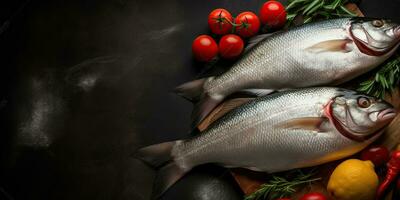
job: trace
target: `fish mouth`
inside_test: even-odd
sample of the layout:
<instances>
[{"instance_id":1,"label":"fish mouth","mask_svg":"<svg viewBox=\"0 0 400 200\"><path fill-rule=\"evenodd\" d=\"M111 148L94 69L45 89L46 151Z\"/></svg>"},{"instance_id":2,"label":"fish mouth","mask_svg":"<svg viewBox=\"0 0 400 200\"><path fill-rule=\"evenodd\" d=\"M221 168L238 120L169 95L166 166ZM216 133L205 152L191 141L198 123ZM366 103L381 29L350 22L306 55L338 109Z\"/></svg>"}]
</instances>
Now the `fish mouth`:
<instances>
[{"instance_id":1,"label":"fish mouth","mask_svg":"<svg viewBox=\"0 0 400 200\"><path fill-rule=\"evenodd\" d=\"M377 120L379 120L381 122L386 122L390 121L394 118L396 117L397 113L397 111L393 108L389 108L385 109L379 112L377 116Z\"/></svg>"}]
</instances>

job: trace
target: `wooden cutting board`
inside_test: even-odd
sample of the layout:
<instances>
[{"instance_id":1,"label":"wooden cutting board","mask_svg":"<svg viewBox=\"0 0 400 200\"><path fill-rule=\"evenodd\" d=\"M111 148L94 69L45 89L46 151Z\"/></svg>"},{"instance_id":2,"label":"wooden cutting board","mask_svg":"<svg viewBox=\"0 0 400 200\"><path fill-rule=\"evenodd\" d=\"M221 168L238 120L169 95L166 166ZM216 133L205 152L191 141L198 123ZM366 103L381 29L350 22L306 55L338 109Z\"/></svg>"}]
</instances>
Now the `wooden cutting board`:
<instances>
[{"instance_id":1,"label":"wooden cutting board","mask_svg":"<svg viewBox=\"0 0 400 200\"><path fill-rule=\"evenodd\" d=\"M242 190L247 195L256 191L260 186L262 184L268 181L268 176L266 173L256 172L245 169L230 169L231 173ZM301 189L291 198L294 199L298 199L303 194L311 191L324 193L329 196L326 190L326 185L331 173L340 162L341 161L335 161L318 167L318 174L315 175L323 178L321 182L316 182ZM197 127L201 131L205 130L211 123L221 117L230 110L238 106L251 100L251 98L237 98L226 100L213 110L201 124ZM389 126L382 137L376 143L384 145L391 149L393 149L400 141L400 116L397 116ZM400 108L400 93L397 88L392 95L388 95L385 99L389 102L393 104L396 108ZM355 4L347 4L347 8L360 16L364 16Z\"/></svg>"}]
</instances>

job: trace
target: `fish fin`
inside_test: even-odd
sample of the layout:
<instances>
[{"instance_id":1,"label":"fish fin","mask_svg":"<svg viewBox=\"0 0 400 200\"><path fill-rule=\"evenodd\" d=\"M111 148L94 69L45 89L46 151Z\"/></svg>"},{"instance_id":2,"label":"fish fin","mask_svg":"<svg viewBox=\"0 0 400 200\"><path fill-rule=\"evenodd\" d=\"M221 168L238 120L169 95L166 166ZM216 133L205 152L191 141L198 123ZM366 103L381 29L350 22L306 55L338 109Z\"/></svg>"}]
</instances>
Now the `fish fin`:
<instances>
[{"instance_id":1,"label":"fish fin","mask_svg":"<svg viewBox=\"0 0 400 200\"><path fill-rule=\"evenodd\" d=\"M316 44L312 46L307 48L306 50L317 53L322 52L328 52L326 51L335 52L342 52L346 53L352 51L346 47L347 44L353 41L349 39L339 39L337 40L330 40L321 42Z\"/></svg>"},{"instance_id":2,"label":"fish fin","mask_svg":"<svg viewBox=\"0 0 400 200\"><path fill-rule=\"evenodd\" d=\"M211 97L207 94L204 94L198 103L195 104L194 107L192 114L192 127L193 129L197 127L200 123L201 122L211 113L213 109L219 105L223 99L224 98L219 99L216 99Z\"/></svg>"},{"instance_id":3,"label":"fish fin","mask_svg":"<svg viewBox=\"0 0 400 200\"><path fill-rule=\"evenodd\" d=\"M172 160L171 152L173 147L176 143L180 142L182 141L178 140L176 141L166 142L152 145L139 149L133 156L141 160L150 166L154 168L158 168L160 167L171 160Z\"/></svg>"},{"instance_id":4,"label":"fish fin","mask_svg":"<svg viewBox=\"0 0 400 200\"><path fill-rule=\"evenodd\" d=\"M145 147L138 150L133 156L141 160L152 167L158 169L154 183L153 190L153 199L157 199L162 196L165 191L182 177L185 173L191 169L184 169L179 166L175 163L173 158L171 152L175 144L182 142L180 139L176 141L166 142Z\"/></svg>"},{"instance_id":5,"label":"fish fin","mask_svg":"<svg viewBox=\"0 0 400 200\"><path fill-rule=\"evenodd\" d=\"M200 131L204 131L208 126L223 116L230 111L237 107L254 99L255 98L238 98L234 99L231 99L224 102L219 106L212 111L197 127Z\"/></svg>"},{"instance_id":6,"label":"fish fin","mask_svg":"<svg viewBox=\"0 0 400 200\"><path fill-rule=\"evenodd\" d=\"M194 108L192 114L192 128L194 129L224 98L222 97L218 98L214 98L204 92L203 86L206 80L213 77L208 77L210 78L205 78L196 80L189 82L177 87L174 91L179 95L195 103Z\"/></svg>"},{"instance_id":7,"label":"fish fin","mask_svg":"<svg viewBox=\"0 0 400 200\"><path fill-rule=\"evenodd\" d=\"M256 167L244 167L242 168L248 169L252 171L259 172L265 172L265 170L260 169Z\"/></svg>"},{"instance_id":8,"label":"fish fin","mask_svg":"<svg viewBox=\"0 0 400 200\"><path fill-rule=\"evenodd\" d=\"M246 53L255 46L266 38L267 38L274 34L272 33L268 33L270 34L261 34L253 37L249 39L248 43L246 47L243 52Z\"/></svg>"},{"instance_id":9,"label":"fish fin","mask_svg":"<svg viewBox=\"0 0 400 200\"><path fill-rule=\"evenodd\" d=\"M161 167L157 174L154 182L152 194L152 199L158 199L174 184L186 174L188 170L186 170L180 167L175 163L171 162Z\"/></svg>"},{"instance_id":10,"label":"fish fin","mask_svg":"<svg viewBox=\"0 0 400 200\"><path fill-rule=\"evenodd\" d=\"M302 118L298 118L294 119L281 123L283 124L278 125L283 128L298 129L311 130L315 131L324 132L322 125L323 123L328 121L328 119L324 117L306 117Z\"/></svg>"},{"instance_id":11,"label":"fish fin","mask_svg":"<svg viewBox=\"0 0 400 200\"><path fill-rule=\"evenodd\" d=\"M258 97L261 96L265 96L274 92L275 92L275 90L269 89L245 89L238 92L243 93L244 93L244 94Z\"/></svg>"},{"instance_id":12,"label":"fish fin","mask_svg":"<svg viewBox=\"0 0 400 200\"><path fill-rule=\"evenodd\" d=\"M212 117L212 121L214 121L220 118L225 115L225 114L238 107L256 98L236 98L238 99L234 99L228 100L229 101L223 103L220 108L215 115L211 116Z\"/></svg>"},{"instance_id":13,"label":"fish fin","mask_svg":"<svg viewBox=\"0 0 400 200\"><path fill-rule=\"evenodd\" d=\"M203 92L203 86L207 78L203 78L201 79L200 79L185 83L175 88L174 91L175 93L192 102L200 101L199 100Z\"/></svg>"}]
</instances>

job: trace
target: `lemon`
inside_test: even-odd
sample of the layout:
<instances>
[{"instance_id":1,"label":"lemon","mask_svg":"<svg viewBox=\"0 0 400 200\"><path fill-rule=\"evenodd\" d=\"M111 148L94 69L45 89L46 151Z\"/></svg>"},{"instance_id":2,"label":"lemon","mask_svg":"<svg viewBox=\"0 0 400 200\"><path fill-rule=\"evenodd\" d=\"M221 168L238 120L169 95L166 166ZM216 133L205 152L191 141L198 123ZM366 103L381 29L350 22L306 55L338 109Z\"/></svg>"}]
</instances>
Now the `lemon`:
<instances>
[{"instance_id":1,"label":"lemon","mask_svg":"<svg viewBox=\"0 0 400 200\"><path fill-rule=\"evenodd\" d=\"M363 161L355 159L350 159L343 162L335 168L331 176L328 183L327 189L332 196L333 197L338 200L370 200L374 199L379 182L378 177L374 170L374 164L370 161Z\"/></svg>"}]
</instances>

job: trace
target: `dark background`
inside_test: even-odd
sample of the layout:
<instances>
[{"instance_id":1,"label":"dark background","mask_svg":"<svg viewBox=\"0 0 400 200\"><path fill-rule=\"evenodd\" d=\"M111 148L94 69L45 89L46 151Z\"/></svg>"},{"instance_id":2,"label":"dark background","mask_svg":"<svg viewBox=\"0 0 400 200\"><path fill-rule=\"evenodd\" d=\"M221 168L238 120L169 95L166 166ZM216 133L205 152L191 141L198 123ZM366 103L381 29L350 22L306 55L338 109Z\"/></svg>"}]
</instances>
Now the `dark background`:
<instances>
[{"instance_id":1,"label":"dark background","mask_svg":"<svg viewBox=\"0 0 400 200\"><path fill-rule=\"evenodd\" d=\"M191 42L199 34L207 33L206 19L209 11L218 7L225 7L235 15L242 11L257 11L264 1L236 0L172 0L168 1L152 0L22 0L6 1L0 2L0 120L0 200L51 199L86 199L122 199L149 199L155 172L129 155L137 149L146 145L188 137L191 104L170 92L172 88L196 77L202 67L191 60ZM167 192L164 199L242 199L242 194L226 170L213 166L203 166L194 170ZM364 0L360 6L366 16L389 18L400 22L400 0Z\"/></svg>"}]
</instances>

